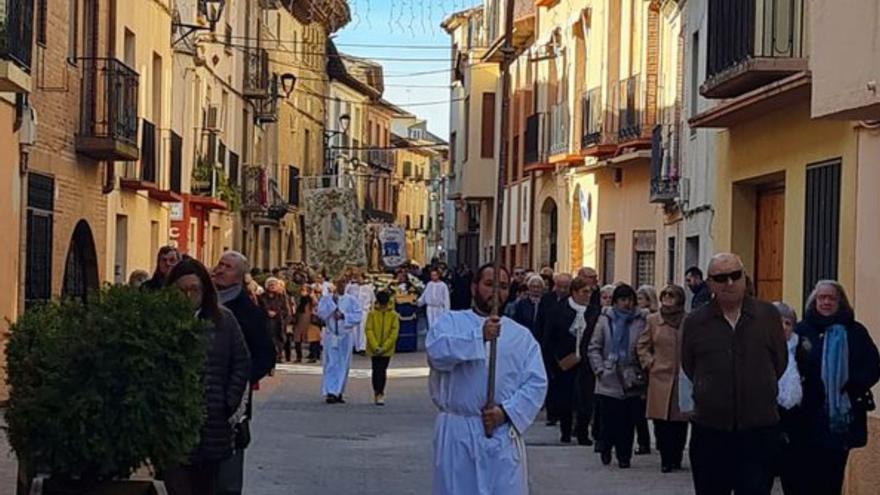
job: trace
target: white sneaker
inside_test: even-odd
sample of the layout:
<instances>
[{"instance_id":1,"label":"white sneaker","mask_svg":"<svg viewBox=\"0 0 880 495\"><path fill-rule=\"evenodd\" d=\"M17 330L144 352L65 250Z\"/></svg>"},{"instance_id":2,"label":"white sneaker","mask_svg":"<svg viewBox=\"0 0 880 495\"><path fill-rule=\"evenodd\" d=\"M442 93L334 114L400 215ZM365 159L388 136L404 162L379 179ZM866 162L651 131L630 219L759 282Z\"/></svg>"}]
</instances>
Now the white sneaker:
<instances>
[{"instance_id":1,"label":"white sneaker","mask_svg":"<svg viewBox=\"0 0 880 495\"><path fill-rule=\"evenodd\" d=\"M385 405L384 396L383 394L376 394L375 397L375 405L379 406L383 406Z\"/></svg>"}]
</instances>

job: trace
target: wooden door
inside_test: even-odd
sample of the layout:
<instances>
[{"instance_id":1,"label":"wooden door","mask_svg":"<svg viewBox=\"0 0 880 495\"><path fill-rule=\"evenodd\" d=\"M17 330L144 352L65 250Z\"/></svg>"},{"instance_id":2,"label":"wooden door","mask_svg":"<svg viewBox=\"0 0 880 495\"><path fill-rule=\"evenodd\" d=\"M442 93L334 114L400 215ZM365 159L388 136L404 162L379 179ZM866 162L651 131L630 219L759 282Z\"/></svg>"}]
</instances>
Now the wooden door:
<instances>
[{"instance_id":1,"label":"wooden door","mask_svg":"<svg viewBox=\"0 0 880 495\"><path fill-rule=\"evenodd\" d=\"M758 191L756 202L756 225L755 236L756 242L754 283L757 297L767 301L778 301L782 299L782 293L784 238L784 212L785 192L784 188L771 189Z\"/></svg>"}]
</instances>

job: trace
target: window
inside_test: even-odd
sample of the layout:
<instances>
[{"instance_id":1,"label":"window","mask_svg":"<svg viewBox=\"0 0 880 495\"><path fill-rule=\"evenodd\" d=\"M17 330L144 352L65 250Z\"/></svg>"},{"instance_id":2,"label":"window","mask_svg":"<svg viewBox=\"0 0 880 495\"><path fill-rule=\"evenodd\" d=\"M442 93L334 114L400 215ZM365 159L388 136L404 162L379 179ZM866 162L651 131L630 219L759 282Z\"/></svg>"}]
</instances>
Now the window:
<instances>
[{"instance_id":1,"label":"window","mask_svg":"<svg viewBox=\"0 0 880 495\"><path fill-rule=\"evenodd\" d=\"M163 128L162 113L163 89L164 91L163 76L163 62L162 58L159 54L154 52L152 59L152 120L160 129Z\"/></svg>"},{"instance_id":2,"label":"window","mask_svg":"<svg viewBox=\"0 0 880 495\"><path fill-rule=\"evenodd\" d=\"M299 188L300 186L300 179L299 177L300 173L298 168L294 166L289 166L288 185L288 203L293 206L299 206L300 200Z\"/></svg>"},{"instance_id":3,"label":"window","mask_svg":"<svg viewBox=\"0 0 880 495\"><path fill-rule=\"evenodd\" d=\"M182 193L182 137L172 131L171 138L171 153L170 157L171 161L170 176L170 189L177 193Z\"/></svg>"},{"instance_id":4,"label":"window","mask_svg":"<svg viewBox=\"0 0 880 495\"><path fill-rule=\"evenodd\" d=\"M130 68L136 67L135 59L136 49L136 37L133 32L126 28L124 34L124 44L123 49L124 63Z\"/></svg>"},{"instance_id":5,"label":"window","mask_svg":"<svg viewBox=\"0 0 880 495\"><path fill-rule=\"evenodd\" d=\"M615 279L615 253L616 243L614 234L604 234L600 236L600 271L602 275L602 281L603 285L613 284Z\"/></svg>"},{"instance_id":6,"label":"window","mask_svg":"<svg viewBox=\"0 0 880 495\"><path fill-rule=\"evenodd\" d=\"M633 283L634 287L639 287L643 285L655 285L655 263L656 233L653 231L633 231Z\"/></svg>"},{"instance_id":7,"label":"window","mask_svg":"<svg viewBox=\"0 0 880 495\"><path fill-rule=\"evenodd\" d=\"M457 132L453 130L450 134L449 145L449 157L450 173L455 175L456 171L456 162L457 140Z\"/></svg>"},{"instance_id":8,"label":"window","mask_svg":"<svg viewBox=\"0 0 880 495\"><path fill-rule=\"evenodd\" d=\"M37 18L38 22L36 26L36 39L37 43L45 47L47 43L47 23L48 7L47 9L48 0L37 0Z\"/></svg>"},{"instance_id":9,"label":"window","mask_svg":"<svg viewBox=\"0 0 880 495\"><path fill-rule=\"evenodd\" d=\"M481 137L481 158L494 158L495 132L495 92L491 93L483 93L482 102Z\"/></svg>"},{"instance_id":10,"label":"window","mask_svg":"<svg viewBox=\"0 0 880 495\"><path fill-rule=\"evenodd\" d=\"M699 73L700 51L700 38L699 31L694 31L692 38L691 48L690 101L690 113L691 117L695 116L698 112L699 92ZM690 131L692 136L696 134L696 129L691 127Z\"/></svg>"},{"instance_id":11,"label":"window","mask_svg":"<svg viewBox=\"0 0 880 495\"><path fill-rule=\"evenodd\" d=\"M123 215L116 215L115 224L115 244L114 267L114 283L125 283L127 270L128 238L128 227L127 216ZM190 235L191 242L195 242L195 235Z\"/></svg>"},{"instance_id":12,"label":"window","mask_svg":"<svg viewBox=\"0 0 880 495\"><path fill-rule=\"evenodd\" d=\"M237 186L239 182L239 178L240 160L239 155L233 152L229 152L228 156L229 160L228 159L229 169L228 182L230 186Z\"/></svg>"},{"instance_id":13,"label":"window","mask_svg":"<svg viewBox=\"0 0 880 495\"><path fill-rule=\"evenodd\" d=\"M676 237L669 237L667 241L667 283L671 284L675 283L676 273Z\"/></svg>"},{"instance_id":14,"label":"window","mask_svg":"<svg viewBox=\"0 0 880 495\"><path fill-rule=\"evenodd\" d=\"M691 236L686 238L685 251L685 269L689 269L691 267L700 267L700 236Z\"/></svg>"},{"instance_id":15,"label":"window","mask_svg":"<svg viewBox=\"0 0 880 495\"><path fill-rule=\"evenodd\" d=\"M54 179L47 176L30 173L28 177L27 199L26 248L25 303L26 308L34 303L50 299L52 282L53 221L54 199Z\"/></svg>"},{"instance_id":16,"label":"window","mask_svg":"<svg viewBox=\"0 0 880 495\"><path fill-rule=\"evenodd\" d=\"M841 177L841 160L807 166L806 189L805 234L804 239L804 275L803 288L805 301L817 282L824 279L836 280L838 275L840 226Z\"/></svg>"},{"instance_id":17,"label":"window","mask_svg":"<svg viewBox=\"0 0 880 495\"><path fill-rule=\"evenodd\" d=\"M413 167L412 162L408 161L404 161L403 164L403 176L404 178L408 178L412 176L412 169Z\"/></svg>"},{"instance_id":18,"label":"window","mask_svg":"<svg viewBox=\"0 0 880 495\"><path fill-rule=\"evenodd\" d=\"M75 64L78 57L78 45L79 23L79 17L78 4L79 0L69 0L68 21L68 62Z\"/></svg>"}]
</instances>

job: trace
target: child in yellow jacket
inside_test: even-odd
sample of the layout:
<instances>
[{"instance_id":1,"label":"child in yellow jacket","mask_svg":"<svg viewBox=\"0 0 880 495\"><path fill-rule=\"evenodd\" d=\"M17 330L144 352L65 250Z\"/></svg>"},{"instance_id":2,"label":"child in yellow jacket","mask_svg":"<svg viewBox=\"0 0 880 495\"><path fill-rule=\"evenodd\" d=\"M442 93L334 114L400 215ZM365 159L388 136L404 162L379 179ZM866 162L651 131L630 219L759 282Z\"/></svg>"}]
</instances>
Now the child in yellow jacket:
<instances>
[{"instance_id":1,"label":"child in yellow jacket","mask_svg":"<svg viewBox=\"0 0 880 495\"><path fill-rule=\"evenodd\" d=\"M376 304L368 316L365 330L367 343L366 350L372 361L372 383L374 391L374 401L377 406L384 406L384 392L389 362L395 351L399 330L399 315L394 309L394 305L391 299L391 294L385 289L376 294Z\"/></svg>"}]
</instances>

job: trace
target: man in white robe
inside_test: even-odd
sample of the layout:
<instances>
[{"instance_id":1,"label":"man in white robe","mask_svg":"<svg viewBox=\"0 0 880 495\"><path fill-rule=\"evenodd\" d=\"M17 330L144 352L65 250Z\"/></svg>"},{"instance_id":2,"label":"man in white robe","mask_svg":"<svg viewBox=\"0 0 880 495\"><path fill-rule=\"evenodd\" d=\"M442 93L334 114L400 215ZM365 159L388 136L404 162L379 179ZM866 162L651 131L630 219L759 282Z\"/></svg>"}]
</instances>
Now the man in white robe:
<instances>
[{"instance_id":1,"label":"man in white robe","mask_svg":"<svg viewBox=\"0 0 880 495\"><path fill-rule=\"evenodd\" d=\"M435 324L441 316L450 310L450 295L448 286L440 279L440 275L438 269L432 269L430 273L431 280L427 285L424 291L418 301L419 306L423 306L427 305L427 313L429 329L434 327Z\"/></svg>"},{"instance_id":2,"label":"man in white robe","mask_svg":"<svg viewBox=\"0 0 880 495\"><path fill-rule=\"evenodd\" d=\"M325 323L323 338L324 353L322 361L323 368L322 383L322 393L325 397L327 403L344 403L343 395L348 376L353 346L353 337L359 327L363 317L360 305L356 298L345 293L346 287L346 281L342 279L336 283L337 294L333 295L326 295L320 299L316 313Z\"/></svg>"},{"instance_id":3,"label":"man in white robe","mask_svg":"<svg viewBox=\"0 0 880 495\"><path fill-rule=\"evenodd\" d=\"M537 415L545 399L547 380L539 346L528 329L507 318L487 317L491 309L493 269L491 265L478 270L471 287L476 309L450 312L442 316L428 332L426 346L431 372L429 382L432 400L440 411L436 419L434 435L433 495L519 495L528 493L527 461L523 435ZM497 358L495 401L496 407L486 408L489 344L492 339L497 339ZM503 270L499 283L499 296L502 301L507 299L509 275ZM492 431L491 439L486 437L486 429Z\"/></svg>"}]
</instances>

